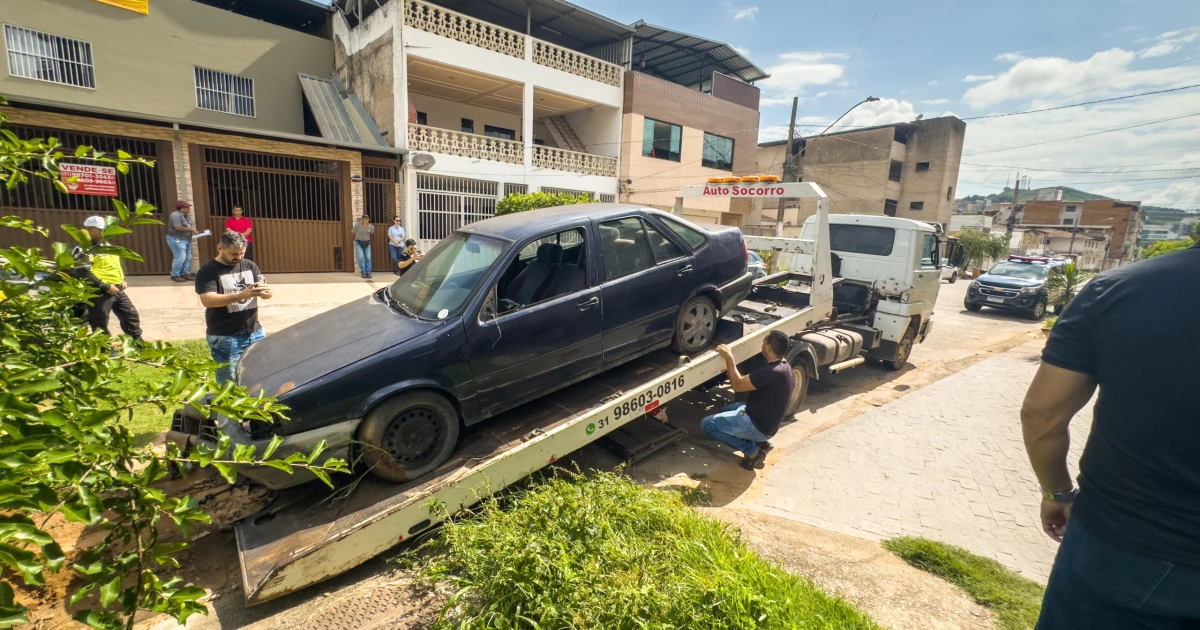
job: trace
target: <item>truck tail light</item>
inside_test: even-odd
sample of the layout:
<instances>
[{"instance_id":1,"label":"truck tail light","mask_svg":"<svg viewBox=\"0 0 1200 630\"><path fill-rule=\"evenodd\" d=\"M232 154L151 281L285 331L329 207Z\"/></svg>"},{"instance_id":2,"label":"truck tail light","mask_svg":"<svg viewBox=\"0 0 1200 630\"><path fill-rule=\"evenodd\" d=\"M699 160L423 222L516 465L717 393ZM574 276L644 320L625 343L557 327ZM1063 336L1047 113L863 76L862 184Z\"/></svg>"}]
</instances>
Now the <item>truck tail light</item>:
<instances>
[{"instance_id":1,"label":"truck tail light","mask_svg":"<svg viewBox=\"0 0 1200 630\"><path fill-rule=\"evenodd\" d=\"M747 262L748 263L749 262L748 249L745 241L744 238L741 241L742 246L743 250L744 258Z\"/></svg>"}]
</instances>

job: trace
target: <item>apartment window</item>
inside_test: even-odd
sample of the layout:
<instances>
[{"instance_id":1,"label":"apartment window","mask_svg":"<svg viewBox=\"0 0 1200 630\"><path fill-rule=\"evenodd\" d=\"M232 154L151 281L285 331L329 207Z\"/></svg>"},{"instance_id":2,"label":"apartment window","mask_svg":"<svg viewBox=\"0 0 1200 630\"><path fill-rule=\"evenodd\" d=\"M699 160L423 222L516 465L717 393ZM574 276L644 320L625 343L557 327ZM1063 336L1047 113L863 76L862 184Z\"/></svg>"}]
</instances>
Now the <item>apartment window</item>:
<instances>
[{"instance_id":1,"label":"apartment window","mask_svg":"<svg viewBox=\"0 0 1200 630\"><path fill-rule=\"evenodd\" d=\"M254 83L252 79L220 71L198 67L194 67L197 108L250 117L255 117Z\"/></svg>"},{"instance_id":2,"label":"apartment window","mask_svg":"<svg viewBox=\"0 0 1200 630\"><path fill-rule=\"evenodd\" d=\"M485 136L510 140L515 140L515 131L510 129L502 128L490 125L485 125Z\"/></svg>"},{"instance_id":3,"label":"apartment window","mask_svg":"<svg viewBox=\"0 0 1200 630\"><path fill-rule=\"evenodd\" d=\"M644 122L642 155L676 162L680 162L682 127L646 118Z\"/></svg>"},{"instance_id":4,"label":"apartment window","mask_svg":"<svg viewBox=\"0 0 1200 630\"><path fill-rule=\"evenodd\" d=\"M506 196L514 194L524 194L528 192L528 184L512 183L504 183L504 195Z\"/></svg>"},{"instance_id":5,"label":"apartment window","mask_svg":"<svg viewBox=\"0 0 1200 630\"><path fill-rule=\"evenodd\" d=\"M90 42L83 41L6 24L4 28L9 71L13 76L91 89L95 88L94 68Z\"/></svg>"},{"instance_id":6,"label":"apartment window","mask_svg":"<svg viewBox=\"0 0 1200 630\"><path fill-rule=\"evenodd\" d=\"M1078 206L1066 206L1065 209L1066 212L1074 212L1078 210Z\"/></svg>"},{"instance_id":7,"label":"apartment window","mask_svg":"<svg viewBox=\"0 0 1200 630\"><path fill-rule=\"evenodd\" d=\"M1074 225L1074 219L1072 218L1066 218L1062 220L1062 224L1065 225Z\"/></svg>"},{"instance_id":8,"label":"apartment window","mask_svg":"<svg viewBox=\"0 0 1200 630\"><path fill-rule=\"evenodd\" d=\"M914 210L918 211L923 210L924 206L924 201L911 201L910 204L910 210Z\"/></svg>"},{"instance_id":9,"label":"apartment window","mask_svg":"<svg viewBox=\"0 0 1200 630\"><path fill-rule=\"evenodd\" d=\"M897 208L898 202L895 200L885 200L884 213L886 216L895 217L897 213Z\"/></svg>"},{"instance_id":10,"label":"apartment window","mask_svg":"<svg viewBox=\"0 0 1200 630\"><path fill-rule=\"evenodd\" d=\"M952 201L953 199L953 187L948 187L946 196L946 200L948 201Z\"/></svg>"},{"instance_id":11,"label":"apartment window","mask_svg":"<svg viewBox=\"0 0 1200 630\"><path fill-rule=\"evenodd\" d=\"M903 163L899 161L892 160L890 164L889 175L889 180L898 182L901 181Z\"/></svg>"},{"instance_id":12,"label":"apartment window","mask_svg":"<svg viewBox=\"0 0 1200 630\"><path fill-rule=\"evenodd\" d=\"M702 166L716 169L732 171L733 167L732 161L733 159L734 143L732 139L711 134L706 132L703 136L704 141L702 159Z\"/></svg>"},{"instance_id":13,"label":"apartment window","mask_svg":"<svg viewBox=\"0 0 1200 630\"><path fill-rule=\"evenodd\" d=\"M461 118L461 131L464 133L474 133L474 121L471 119Z\"/></svg>"},{"instance_id":14,"label":"apartment window","mask_svg":"<svg viewBox=\"0 0 1200 630\"><path fill-rule=\"evenodd\" d=\"M926 172L930 170L930 162L926 161L927 162L917 162L915 169L918 172Z\"/></svg>"},{"instance_id":15,"label":"apartment window","mask_svg":"<svg viewBox=\"0 0 1200 630\"><path fill-rule=\"evenodd\" d=\"M416 116L417 120L416 119L416 124L426 126L428 125L428 120L427 113L425 112L418 111Z\"/></svg>"}]
</instances>

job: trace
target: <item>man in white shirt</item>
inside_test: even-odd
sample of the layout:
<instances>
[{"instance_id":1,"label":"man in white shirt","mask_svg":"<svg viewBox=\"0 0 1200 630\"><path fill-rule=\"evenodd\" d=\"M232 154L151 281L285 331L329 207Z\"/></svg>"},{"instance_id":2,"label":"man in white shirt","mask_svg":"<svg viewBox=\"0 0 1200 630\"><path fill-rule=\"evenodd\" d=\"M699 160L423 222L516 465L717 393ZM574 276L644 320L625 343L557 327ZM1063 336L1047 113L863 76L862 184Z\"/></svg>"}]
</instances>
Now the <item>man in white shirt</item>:
<instances>
[{"instance_id":1,"label":"man in white shirt","mask_svg":"<svg viewBox=\"0 0 1200 630\"><path fill-rule=\"evenodd\" d=\"M400 217L395 217L393 225L389 227L387 233L389 241L389 251L391 259L393 263L393 274L400 275L398 264L400 257L405 248L405 244L406 230L402 227Z\"/></svg>"}]
</instances>

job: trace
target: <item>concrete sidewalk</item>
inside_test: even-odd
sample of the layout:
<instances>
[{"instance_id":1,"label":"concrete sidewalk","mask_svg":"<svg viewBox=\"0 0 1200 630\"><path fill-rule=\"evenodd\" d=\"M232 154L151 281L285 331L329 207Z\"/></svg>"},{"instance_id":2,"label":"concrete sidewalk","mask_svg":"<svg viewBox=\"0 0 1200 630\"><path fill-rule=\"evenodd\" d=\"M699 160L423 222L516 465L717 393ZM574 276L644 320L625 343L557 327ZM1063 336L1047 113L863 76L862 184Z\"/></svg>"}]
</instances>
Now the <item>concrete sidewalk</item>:
<instances>
[{"instance_id":1,"label":"concrete sidewalk","mask_svg":"<svg viewBox=\"0 0 1200 630\"><path fill-rule=\"evenodd\" d=\"M273 290L272 300L260 300L260 321L268 335L308 318L354 300L364 297L390 284L396 277L389 274L376 274L375 280L364 280L352 273L315 273L311 274L271 274L266 277ZM203 338L205 334L204 309L192 283L177 283L164 276L138 276L128 278L129 286L127 292L140 314L145 338L151 340L178 340Z\"/></svg>"}]
</instances>

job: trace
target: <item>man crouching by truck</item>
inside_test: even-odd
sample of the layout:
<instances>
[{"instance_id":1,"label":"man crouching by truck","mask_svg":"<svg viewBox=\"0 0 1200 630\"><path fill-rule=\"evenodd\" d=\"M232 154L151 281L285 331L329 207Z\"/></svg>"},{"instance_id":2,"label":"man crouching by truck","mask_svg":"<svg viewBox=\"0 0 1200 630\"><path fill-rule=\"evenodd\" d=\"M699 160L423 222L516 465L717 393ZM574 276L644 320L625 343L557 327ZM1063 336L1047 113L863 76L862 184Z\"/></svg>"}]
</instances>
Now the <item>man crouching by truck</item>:
<instances>
[{"instance_id":1,"label":"man crouching by truck","mask_svg":"<svg viewBox=\"0 0 1200 630\"><path fill-rule=\"evenodd\" d=\"M792 370L785 357L789 344L787 335L777 330L769 332L762 345L762 353L767 363L747 376L740 373L729 346L722 344L716 348L726 363L726 373L734 392L749 392L747 402L731 404L718 413L704 418L701 423L702 430L710 437L742 452L743 456L741 466L750 471L761 465L771 447L768 439L775 435L786 412L794 384Z\"/></svg>"}]
</instances>

